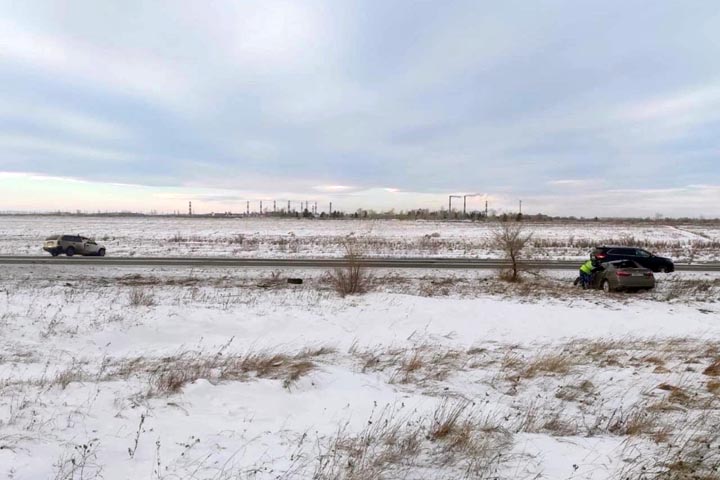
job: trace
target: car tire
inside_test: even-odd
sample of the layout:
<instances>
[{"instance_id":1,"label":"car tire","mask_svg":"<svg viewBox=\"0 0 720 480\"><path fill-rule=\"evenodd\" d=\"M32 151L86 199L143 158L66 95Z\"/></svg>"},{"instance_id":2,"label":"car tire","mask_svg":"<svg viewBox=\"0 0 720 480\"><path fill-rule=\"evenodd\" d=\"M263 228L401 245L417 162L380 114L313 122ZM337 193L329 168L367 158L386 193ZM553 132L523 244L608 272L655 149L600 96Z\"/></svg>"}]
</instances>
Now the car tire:
<instances>
[{"instance_id":1,"label":"car tire","mask_svg":"<svg viewBox=\"0 0 720 480\"><path fill-rule=\"evenodd\" d=\"M661 267L659 270L660 273L667 274L669 270L668 267Z\"/></svg>"},{"instance_id":2,"label":"car tire","mask_svg":"<svg viewBox=\"0 0 720 480\"><path fill-rule=\"evenodd\" d=\"M52 251L50 251L51 256L56 257L60 254L60 252L56 250Z\"/></svg>"},{"instance_id":3,"label":"car tire","mask_svg":"<svg viewBox=\"0 0 720 480\"><path fill-rule=\"evenodd\" d=\"M603 280L601 284L601 289L606 293L610 293L613 291L608 280Z\"/></svg>"},{"instance_id":4,"label":"car tire","mask_svg":"<svg viewBox=\"0 0 720 480\"><path fill-rule=\"evenodd\" d=\"M75 249L72 247L68 247L65 252L66 256L71 257L75 254Z\"/></svg>"},{"instance_id":5,"label":"car tire","mask_svg":"<svg viewBox=\"0 0 720 480\"><path fill-rule=\"evenodd\" d=\"M100 248L98 252L98 256L103 257L105 256L106 250L104 248Z\"/></svg>"}]
</instances>

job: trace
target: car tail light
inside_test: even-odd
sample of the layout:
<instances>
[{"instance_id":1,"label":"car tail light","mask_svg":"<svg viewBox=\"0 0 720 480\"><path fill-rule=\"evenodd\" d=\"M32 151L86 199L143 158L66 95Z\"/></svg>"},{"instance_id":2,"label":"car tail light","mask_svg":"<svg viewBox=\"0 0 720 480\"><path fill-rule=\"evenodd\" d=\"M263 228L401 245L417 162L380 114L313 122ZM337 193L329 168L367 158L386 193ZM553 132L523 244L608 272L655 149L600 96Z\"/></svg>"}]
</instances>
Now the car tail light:
<instances>
[{"instance_id":1,"label":"car tail light","mask_svg":"<svg viewBox=\"0 0 720 480\"><path fill-rule=\"evenodd\" d=\"M644 276L648 277L652 277L654 276L652 272L646 272L645 274L644 272Z\"/></svg>"},{"instance_id":2,"label":"car tail light","mask_svg":"<svg viewBox=\"0 0 720 480\"><path fill-rule=\"evenodd\" d=\"M606 258L606 254L602 253L599 253L594 256L598 259L602 259Z\"/></svg>"},{"instance_id":3,"label":"car tail light","mask_svg":"<svg viewBox=\"0 0 720 480\"><path fill-rule=\"evenodd\" d=\"M617 271L617 276L623 277L627 277L631 276L631 274L630 272L620 271L618 273Z\"/></svg>"}]
</instances>

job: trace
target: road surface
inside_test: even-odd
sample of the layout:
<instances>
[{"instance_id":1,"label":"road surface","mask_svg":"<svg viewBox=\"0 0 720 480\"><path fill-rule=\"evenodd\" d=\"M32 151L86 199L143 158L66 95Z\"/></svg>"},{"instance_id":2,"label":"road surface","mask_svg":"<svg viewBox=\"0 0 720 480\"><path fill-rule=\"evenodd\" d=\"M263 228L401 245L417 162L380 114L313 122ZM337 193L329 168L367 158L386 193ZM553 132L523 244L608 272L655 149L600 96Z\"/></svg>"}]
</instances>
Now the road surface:
<instances>
[{"instance_id":1,"label":"road surface","mask_svg":"<svg viewBox=\"0 0 720 480\"><path fill-rule=\"evenodd\" d=\"M339 258L305 259L243 258L223 257L102 257L0 256L0 265L37 265L91 267L98 266L130 267L147 266L194 267L233 267L240 268L263 267L286 268L330 268L346 266L346 260ZM362 258L360 264L369 268L408 269L497 269L509 267L508 261L489 259L448 258ZM582 261L548 260L530 260L521 262L525 269L564 270L578 269ZM720 263L698 263L694 264L676 264L676 271L720 271Z\"/></svg>"}]
</instances>

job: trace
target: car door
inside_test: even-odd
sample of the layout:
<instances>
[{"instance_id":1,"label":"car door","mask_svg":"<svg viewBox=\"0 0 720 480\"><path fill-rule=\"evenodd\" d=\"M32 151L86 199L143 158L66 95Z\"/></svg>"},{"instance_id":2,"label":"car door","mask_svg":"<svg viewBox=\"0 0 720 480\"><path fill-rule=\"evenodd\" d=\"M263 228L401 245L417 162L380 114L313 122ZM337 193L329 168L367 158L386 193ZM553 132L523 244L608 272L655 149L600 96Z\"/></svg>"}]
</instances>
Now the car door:
<instances>
[{"instance_id":1,"label":"car door","mask_svg":"<svg viewBox=\"0 0 720 480\"><path fill-rule=\"evenodd\" d=\"M78 236L73 236L72 238L73 242L73 246L76 254L83 255L85 254L85 247L84 242L82 237Z\"/></svg>"},{"instance_id":2,"label":"car door","mask_svg":"<svg viewBox=\"0 0 720 480\"><path fill-rule=\"evenodd\" d=\"M98 246L96 242L90 239L86 239L84 249L85 247L85 255L96 255L98 250Z\"/></svg>"}]
</instances>

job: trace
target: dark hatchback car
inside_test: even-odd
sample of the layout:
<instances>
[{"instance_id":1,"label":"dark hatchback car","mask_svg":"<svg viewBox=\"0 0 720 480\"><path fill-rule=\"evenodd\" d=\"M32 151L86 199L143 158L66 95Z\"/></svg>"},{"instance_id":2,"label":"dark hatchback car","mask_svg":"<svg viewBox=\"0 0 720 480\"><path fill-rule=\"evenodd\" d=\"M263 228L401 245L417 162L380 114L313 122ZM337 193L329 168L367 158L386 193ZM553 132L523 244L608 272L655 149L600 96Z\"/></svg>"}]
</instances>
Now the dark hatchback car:
<instances>
[{"instance_id":1,"label":"dark hatchback car","mask_svg":"<svg viewBox=\"0 0 720 480\"><path fill-rule=\"evenodd\" d=\"M591 257L601 263L619 260L631 260L637 263L641 266L649 269L655 272L662 272L667 273L672 272L676 269L671 259L654 255L646 250L635 247L613 246L603 246L594 248Z\"/></svg>"}]
</instances>

